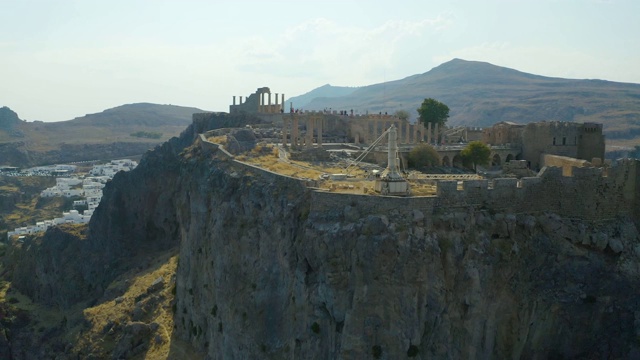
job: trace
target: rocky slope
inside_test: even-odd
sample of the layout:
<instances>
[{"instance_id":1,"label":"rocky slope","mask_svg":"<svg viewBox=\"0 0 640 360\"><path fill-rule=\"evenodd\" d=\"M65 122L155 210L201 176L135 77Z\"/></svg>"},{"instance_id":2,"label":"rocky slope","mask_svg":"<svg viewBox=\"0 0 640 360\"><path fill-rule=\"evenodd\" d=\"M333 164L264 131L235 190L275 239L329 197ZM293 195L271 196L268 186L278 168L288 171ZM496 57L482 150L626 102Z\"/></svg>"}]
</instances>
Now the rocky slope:
<instances>
[{"instance_id":1,"label":"rocky slope","mask_svg":"<svg viewBox=\"0 0 640 360\"><path fill-rule=\"evenodd\" d=\"M6 107L0 108L0 165L9 165L22 167L91 160L108 160L142 154L183 131L190 124L192 114L201 110L194 108L143 103L125 105L66 121L44 123L40 121L27 122L20 120L17 114ZM142 133L149 136L135 136Z\"/></svg>"},{"instance_id":2,"label":"rocky slope","mask_svg":"<svg viewBox=\"0 0 640 360\"><path fill-rule=\"evenodd\" d=\"M638 300L640 244L634 219L617 219L594 223L543 213L504 214L490 209L442 208L431 215L409 207L386 211L362 197L337 202L331 207L318 207L314 193L301 182L235 163L222 153L191 145L197 133L215 127L242 126L253 119L219 115L192 125L183 135L148 154L134 171L119 174L105 188L103 201L92 219L87 240L75 244L76 263L65 267L67 274L56 272L55 251L41 252L35 260L22 262L23 269L15 271L14 285L35 299L67 308L82 299L103 296L106 284L124 271L125 259L180 245L173 335L189 343L208 358L294 358L389 359L406 358L623 358L640 356ZM31 278L32 286L20 285L37 269L51 276ZM64 282L78 283L77 290L59 284Z\"/></svg>"}]
</instances>

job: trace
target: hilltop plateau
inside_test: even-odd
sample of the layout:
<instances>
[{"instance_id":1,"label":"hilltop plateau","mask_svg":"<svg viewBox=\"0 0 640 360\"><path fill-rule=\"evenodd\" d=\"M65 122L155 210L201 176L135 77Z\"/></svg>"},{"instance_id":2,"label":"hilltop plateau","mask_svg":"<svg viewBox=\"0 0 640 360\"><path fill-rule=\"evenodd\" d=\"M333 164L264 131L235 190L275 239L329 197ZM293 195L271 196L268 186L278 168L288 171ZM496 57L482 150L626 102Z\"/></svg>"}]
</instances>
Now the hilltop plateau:
<instances>
[{"instance_id":1,"label":"hilltop plateau","mask_svg":"<svg viewBox=\"0 0 640 360\"><path fill-rule=\"evenodd\" d=\"M104 188L104 196L88 226L53 228L42 237L29 237L4 249L0 309L5 315L0 334L0 349L29 358L65 356L69 358L167 357L261 359L302 358L446 359L455 358L636 358L640 353L637 336L640 331L636 290L640 284L640 235L637 229L639 188L634 181L640 172L638 161L628 161L604 178L597 168L576 172L576 178L564 178L560 169L549 169L519 188L508 178L484 191L475 180L458 190L456 181L438 184L437 196L404 198L334 193L316 189L314 180L283 176L243 162L199 135L215 128L244 127L261 121L248 115L206 114L198 116L182 135L145 154L136 170L118 173Z\"/></svg>"},{"instance_id":2,"label":"hilltop plateau","mask_svg":"<svg viewBox=\"0 0 640 360\"><path fill-rule=\"evenodd\" d=\"M288 99L294 107L309 110L335 109L374 113L385 112L392 114L398 110L407 110L413 118L417 117L416 110L425 98L432 97L447 104L451 110L448 124L486 127L501 121L524 123L542 121L603 122L608 145L632 145L640 143L640 84L622 83L600 80L585 80L554 78L530 74L482 62L455 59L434 68L427 72L388 82L355 88L350 93L332 92L326 85L310 92L303 97L293 97Z\"/></svg>"},{"instance_id":3,"label":"hilltop plateau","mask_svg":"<svg viewBox=\"0 0 640 360\"><path fill-rule=\"evenodd\" d=\"M66 121L56 122L44 122L38 121L28 122L20 120L17 114L6 107L0 108L0 165L8 165L25 167L39 165L90 160L109 160L115 158L139 155L183 131L189 125L193 113L203 111L196 108L143 103L125 105Z\"/></svg>"}]
</instances>

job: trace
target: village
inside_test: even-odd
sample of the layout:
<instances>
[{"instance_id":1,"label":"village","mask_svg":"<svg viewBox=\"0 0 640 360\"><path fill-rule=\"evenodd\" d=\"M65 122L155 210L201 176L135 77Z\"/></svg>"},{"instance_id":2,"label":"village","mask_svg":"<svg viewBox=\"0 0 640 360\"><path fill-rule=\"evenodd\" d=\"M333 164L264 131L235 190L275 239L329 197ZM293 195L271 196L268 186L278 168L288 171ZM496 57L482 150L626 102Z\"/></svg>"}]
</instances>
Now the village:
<instances>
[{"instance_id":1,"label":"village","mask_svg":"<svg viewBox=\"0 0 640 360\"><path fill-rule=\"evenodd\" d=\"M56 176L56 185L41 191L40 197L76 197L81 199L73 200L73 209L63 212L61 217L36 222L36 224L17 228L8 232L8 240L13 236L18 236L18 240L23 239L25 235L46 231L49 227L66 223L77 224L89 223L95 209L99 204L102 197L102 189L109 180L119 171L129 171L137 167L137 162L129 159L118 159L105 164L94 165L87 174L76 173L77 165L61 164L32 168L21 171L14 169L2 175L11 176Z\"/></svg>"}]
</instances>

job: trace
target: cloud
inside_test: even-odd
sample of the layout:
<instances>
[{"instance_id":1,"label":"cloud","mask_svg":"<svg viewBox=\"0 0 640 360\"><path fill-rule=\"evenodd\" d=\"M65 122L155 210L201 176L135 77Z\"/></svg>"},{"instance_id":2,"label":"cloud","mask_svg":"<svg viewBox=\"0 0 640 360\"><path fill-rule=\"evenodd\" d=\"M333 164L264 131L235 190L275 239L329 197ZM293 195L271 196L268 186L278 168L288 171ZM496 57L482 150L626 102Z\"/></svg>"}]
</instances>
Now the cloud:
<instances>
[{"instance_id":1,"label":"cloud","mask_svg":"<svg viewBox=\"0 0 640 360\"><path fill-rule=\"evenodd\" d=\"M229 54L238 60L236 69L241 72L263 73L267 72L275 76L293 78L302 76L328 82L351 84L361 84L369 82L373 73L380 72L380 69L393 67L398 55L398 45L407 42L414 42L447 30L455 23L450 15L441 15L434 18L415 21L390 20L378 26L368 28L355 26L348 23L342 24L323 18L317 18L299 23L272 37L259 36L236 41Z\"/></svg>"}]
</instances>

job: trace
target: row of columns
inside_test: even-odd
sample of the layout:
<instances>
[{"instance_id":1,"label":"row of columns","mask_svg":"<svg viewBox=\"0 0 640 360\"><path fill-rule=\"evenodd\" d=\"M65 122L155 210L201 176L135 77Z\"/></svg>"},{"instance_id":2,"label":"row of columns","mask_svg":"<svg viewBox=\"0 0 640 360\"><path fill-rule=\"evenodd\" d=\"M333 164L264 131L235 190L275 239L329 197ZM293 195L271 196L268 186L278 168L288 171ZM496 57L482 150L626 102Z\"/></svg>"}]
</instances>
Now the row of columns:
<instances>
[{"instance_id":1,"label":"row of columns","mask_svg":"<svg viewBox=\"0 0 640 360\"><path fill-rule=\"evenodd\" d=\"M272 100L271 93L258 93L258 113L279 113L284 112L285 94L281 94L281 101L279 104L278 100L279 98L278 93L275 93L275 106L272 106ZM239 104L242 105L243 103L243 96L239 96ZM233 106L237 105L236 102L236 96L233 96Z\"/></svg>"},{"instance_id":2,"label":"row of columns","mask_svg":"<svg viewBox=\"0 0 640 360\"><path fill-rule=\"evenodd\" d=\"M432 143L432 133L433 135L433 140L437 142L439 129L436 123L432 132L431 122L427 124L427 128L426 129L423 123L411 124L407 122L379 120L368 120L366 121L364 138L361 140L365 143L371 143L381 136L383 132L393 124L398 130L398 138L400 143L411 144L423 142ZM373 124L373 131L370 131L370 125ZM356 143L360 143L360 139L356 138Z\"/></svg>"},{"instance_id":3,"label":"row of columns","mask_svg":"<svg viewBox=\"0 0 640 360\"><path fill-rule=\"evenodd\" d=\"M279 104L278 100L279 98L278 93L275 93L275 107L272 106L272 100L271 93L260 93L259 96L258 112L263 113L279 113L284 112L285 96L284 94L281 94L281 101Z\"/></svg>"},{"instance_id":4,"label":"row of columns","mask_svg":"<svg viewBox=\"0 0 640 360\"><path fill-rule=\"evenodd\" d=\"M426 141L427 143L438 142L439 127L436 123L432 130L431 123L428 123L426 129L423 123L411 124L407 122L379 120L366 120L364 139L359 139L357 136L354 143L359 144L361 140L365 143L369 144L376 140L387 129L393 124L399 131L398 138L402 144L415 144ZM308 115L304 117L306 124L306 135L304 139L304 143L305 147L309 148L313 146L314 132L317 132L317 145L322 146L324 116L320 115ZM292 147L297 147L302 145L299 141L299 121L300 117L296 114L295 116L283 116L282 141L282 145L288 145L288 139L290 134ZM373 124L373 131L370 133L370 125Z\"/></svg>"},{"instance_id":5,"label":"row of columns","mask_svg":"<svg viewBox=\"0 0 640 360\"><path fill-rule=\"evenodd\" d=\"M306 133L304 139L304 144L306 148L310 148L313 146L314 132L317 132L317 139L316 141L318 146L322 146L324 116L305 116L306 126ZM284 146L288 146L288 141L289 129L291 129L290 133L291 137L291 146L295 148L303 145L299 136L299 121L300 117L297 115L292 116L283 116L282 143Z\"/></svg>"}]
</instances>

